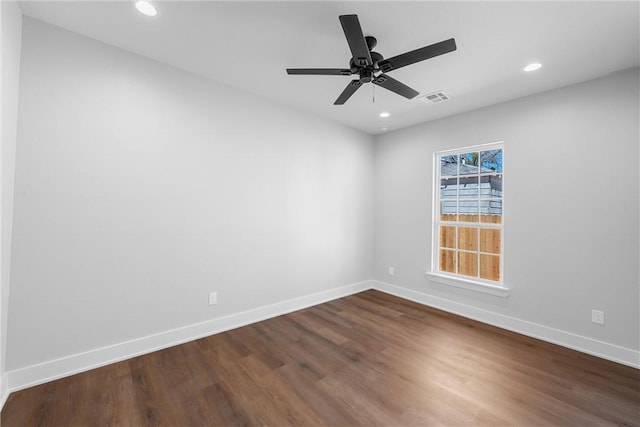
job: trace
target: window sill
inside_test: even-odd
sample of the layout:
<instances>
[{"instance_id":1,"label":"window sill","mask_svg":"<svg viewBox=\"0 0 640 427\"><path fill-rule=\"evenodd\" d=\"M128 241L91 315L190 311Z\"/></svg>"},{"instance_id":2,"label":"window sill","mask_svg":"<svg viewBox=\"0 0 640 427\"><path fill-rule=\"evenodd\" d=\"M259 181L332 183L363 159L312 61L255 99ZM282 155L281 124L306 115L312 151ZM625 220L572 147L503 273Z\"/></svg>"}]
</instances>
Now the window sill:
<instances>
[{"instance_id":1,"label":"window sill","mask_svg":"<svg viewBox=\"0 0 640 427\"><path fill-rule=\"evenodd\" d=\"M474 291L493 295L501 297L506 297L510 295L510 291L509 288L498 286L461 278L457 278L436 273L428 272L426 274L429 281L435 282Z\"/></svg>"}]
</instances>

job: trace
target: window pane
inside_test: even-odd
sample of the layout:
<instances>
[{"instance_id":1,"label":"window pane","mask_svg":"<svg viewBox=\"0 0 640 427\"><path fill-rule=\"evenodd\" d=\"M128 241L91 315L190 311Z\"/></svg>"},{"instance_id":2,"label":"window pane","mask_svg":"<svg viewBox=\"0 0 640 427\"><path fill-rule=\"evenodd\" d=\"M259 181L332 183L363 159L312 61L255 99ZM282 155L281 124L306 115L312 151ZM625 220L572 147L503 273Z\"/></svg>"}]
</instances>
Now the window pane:
<instances>
[{"instance_id":1,"label":"window pane","mask_svg":"<svg viewBox=\"0 0 640 427\"><path fill-rule=\"evenodd\" d=\"M500 257L498 256L480 254L480 277L484 279L495 281L500 281Z\"/></svg>"},{"instance_id":2,"label":"window pane","mask_svg":"<svg viewBox=\"0 0 640 427\"><path fill-rule=\"evenodd\" d=\"M478 275L478 253L459 252L458 257L458 273L464 275L475 277L479 276Z\"/></svg>"},{"instance_id":3,"label":"window pane","mask_svg":"<svg viewBox=\"0 0 640 427\"><path fill-rule=\"evenodd\" d=\"M460 210L459 221L464 222L478 222L479 218L478 211L478 200L467 201L460 200Z\"/></svg>"},{"instance_id":4,"label":"window pane","mask_svg":"<svg viewBox=\"0 0 640 427\"><path fill-rule=\"evenodd\" d=\"M440 271L449 272L455 273L455 251L447 250L440 250L440 258L439 267Z\"/></svg>"},{"instance_id":5,"label":"window pane","mask_svg":"<svg viewBox=\"0 0 640 427\"><path fill-rule=\"evenodd\" d=\"M498 224L502 223L502 200L481 200L481 222Z\"/></svg>"},{"instance_id":6,"label":"window pane","mask_svg":"<svg viewBox=\"0 0 640 427\"><path fill-rule=\"evenodd\" d=\"M480 215L484 216L489 214L490 210L490 201L488 200L481 200L479 203L479 211Z\"/></svg>"},{"instance_id":7,"label":"window pane","mask_svg":"<svg viewBox=\"0 0 640 427\"><path fill-rule=\"evenodd\" d=\"M446 201L440 201L440 221L457 221L457 200L448 200Z\"/></svg>"},{"instance_id":8,"label":"window pane","mask_svg":"<svg viewBox=\"0 0 640 427\"><path fill-rule=\"evenodd\" d=\"M457 197L457 178L442 178L440 186L440 199L449 199Z\"/></svg>"},{"instance_id":9,"label":"window pane","mask_svg":"<svg viewBox=\"0 0 640 427\"><path fill-rule=\"evenodd\" d=\"M461 214L459 217L459 221L462 222L468 222L477 223L478 221L478 215L467 214L463 215Z\"/></svg>"},{"instance_id":10,"label":"window pane","mask_svg":"<svg viewBox=\"0 0 640 427\"><path fill-rule=\"evenodd\" d=\"M458 227L458 248L465 250L474 250L474 251L478 249L478 228L474 227Z\"/></svg>"},{"instance_id":11,"label":"window pane","mask_svg":"<svg viewBox=\"0 0 640 427\"><path fill-rule=\"evenodd\" d=\"M479 152L468 152L470 153L461 154L459 161L459 175L477 175L479 172L478 166L479 158Z\"/></svg>"},{"instance_id":12,"label":"window pane","mask_svg":"<svg viewBox=\"0 0 640 427\"><path fill-rule=\"evenodd\" d=\"M501 246L501 229L484 228L480 228L480 251L499 254Z\"/></svg>"},{"instance_id":13,"label":"window pane","mask_svg":"<svg viewBox=\"0 0 640 427\"><path fill-rule=\"evenodd\" d=\"M481 176L480 193L480 197L488 199L489 198L502 198L502 175L492 175L490 176Z\"/></svg>"},{"instance_id":14,"label":"window pane","mask_svg":"<svg viewBox=\"0 0 640 427\"><path fill-rule=\"evenodd\" d=\"M440 226L440 246L446 248L451 248L455 249L455 239L456 227L452 226Z\"/></svg>"},{"instance_id":15,"label":"window pane","mask_svg":"<svg viewBox=\"0 0 640 427\"><path fill-rule=\"evenodd\" d=\"M440 177L451 176L458 176L458 155L442 155L440 158Z\"/></svg>"},{"instance_id":16,"label":"window pane","mask_svg":"<svg viewBox=\"0 0 640 427\"><path fill-rule=\"evenodd\" d=\"M482 173L489 172L493 172L502 173L503 169L502 149L495 149L481 152L481 161Z\"/></svg>"},{"instance_id":17,"label":"window pane","mask_svg":"<svg viewBox=\"0 0 640 427\"><path fill-rule=\"evenodd\" d=\"M478 176L472 177L461 177L459 181L459 191L458 189L459 197L459 220L466 222L478 222L479 206L478 195L479 197L478 188Z\"/></svg>"},{"instance_id":18,"label":"window pane","mask_svg":"<svg viewBox=\"0 0 640 427\"><path fill-rule=\"evenodd\" d=\"M470 199L477 200L479 195L478 188L479 190L478 181L478 176L472 177L460 177L459 182L459 197L461 200L466 199Z\"/></svg>"}]
</instances>

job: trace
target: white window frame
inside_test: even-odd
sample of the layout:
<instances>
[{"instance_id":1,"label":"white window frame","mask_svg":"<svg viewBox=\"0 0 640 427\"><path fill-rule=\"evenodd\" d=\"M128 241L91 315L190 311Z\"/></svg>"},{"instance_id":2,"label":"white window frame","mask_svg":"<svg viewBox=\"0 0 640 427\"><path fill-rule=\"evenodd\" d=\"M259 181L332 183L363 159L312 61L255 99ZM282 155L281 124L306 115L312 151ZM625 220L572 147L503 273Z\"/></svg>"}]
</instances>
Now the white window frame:
<instances>
[{"instance_id":1,"label":"white window frame","mask_svg":"<svg viewBox=\"0 0 640 427\"><path fill-rule=\"evenodd\" d=\"M504 285L504 258L505 248L504 229L505 217L504 166L501 174L503 178L502 209L502 220L500 224L488 223L461 222L457 220L453 222L447 222L446 225L492 228L497 228L501 230L500 274L500 281L494 281L448 272L439 271L440 231L440 203L441 165L440 160L442 156L461 154L498 149L502 149L503 166L505 155L504 141L434 152L433 157L433 177L432 204L433 208L432 221L432 248L431 271L426 273L429 281L503 297L507 297L510 293L509 288ZM457 244L458 239L456 237L456 254L458 253ZM482 252L478 246L478 255Z\"/></svg>"}]
</instances>

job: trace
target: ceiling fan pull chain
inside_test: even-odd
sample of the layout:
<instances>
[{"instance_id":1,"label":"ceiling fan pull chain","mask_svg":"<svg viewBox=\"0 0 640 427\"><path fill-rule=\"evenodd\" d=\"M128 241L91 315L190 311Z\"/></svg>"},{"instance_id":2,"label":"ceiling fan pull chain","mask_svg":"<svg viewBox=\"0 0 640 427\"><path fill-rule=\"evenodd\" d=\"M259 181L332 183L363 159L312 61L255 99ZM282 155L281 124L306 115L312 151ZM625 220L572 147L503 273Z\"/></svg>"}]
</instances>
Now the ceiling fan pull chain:
<instances>
[{"instance_id":1,"label":"ceiling fan pull chain","mask_svg":"<svg viewBox=\"0 0 640 427\"><path fill-rule=\"evenodd\" d=\"M372 85L372 103L375 103L375 85Z\"/></svg>"}]
</instances>

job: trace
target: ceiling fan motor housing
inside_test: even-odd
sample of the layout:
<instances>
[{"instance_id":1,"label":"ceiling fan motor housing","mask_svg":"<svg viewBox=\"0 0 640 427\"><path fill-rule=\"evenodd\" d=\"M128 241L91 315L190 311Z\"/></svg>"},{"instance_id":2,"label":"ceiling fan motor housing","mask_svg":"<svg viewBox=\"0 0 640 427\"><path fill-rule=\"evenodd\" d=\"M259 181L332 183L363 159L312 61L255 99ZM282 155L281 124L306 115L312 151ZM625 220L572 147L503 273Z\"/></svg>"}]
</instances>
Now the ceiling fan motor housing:
<instances>
[{"instance_id":1,"label":"ceiling fan motor housing","mask_svg":"<svg viewBox=\"0 0 640 427\"><path fill-rule=\"evenodd\" d=\"M361 59L356 60L355 58L351 58L349 65L350 69L351 69L355 75L356 73L361 74L361 71L368 69L374 71L380 71L379 63L384 60L383 56L380 53L372 51L370 54L372 62L372 65L367 64L368 60L362 64L358 61Z\"/></svg>"},{"instance_id":2,"label":"ceiling fan motor housing","mask_svg":"<svg viewBox=\"0 0 640 427\"><path fill-rule=\"evenodd\" d=\"M373 77L373 70L369 68L364 68L359 71L360 79L363 83L367 83L372 81Z\"/></svg>"},{"instance_id":3,"label":"ceiling fan motor housing","mask_svg":"<svg viewBox=\"0 0 640 427\"><path fill-rule=\"evenodd\" d=\"M384 58L383 57L380 53L371 51L373 52L370 52L373 64L374 69L377 71L379 68L379 62L383 61Z\"/></svg>"}]
</instances>

